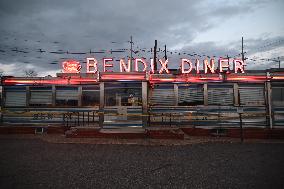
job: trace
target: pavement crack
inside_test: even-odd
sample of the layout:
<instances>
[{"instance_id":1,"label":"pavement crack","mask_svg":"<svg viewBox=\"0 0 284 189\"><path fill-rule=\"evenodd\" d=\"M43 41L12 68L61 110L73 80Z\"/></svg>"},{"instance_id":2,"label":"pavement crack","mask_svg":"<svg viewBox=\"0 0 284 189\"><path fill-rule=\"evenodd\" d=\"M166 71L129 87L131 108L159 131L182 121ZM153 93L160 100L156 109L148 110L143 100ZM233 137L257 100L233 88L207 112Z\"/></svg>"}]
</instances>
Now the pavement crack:
<instances>
[{"instance_id":1,"label":"pavement crack","mask_svg":"<svg viewBox=\"0 0 284 189\"><path fill-rule=\"evenodd\" d=\"M151 172L157 171L161 169L166 168L170 166L172 166L172 164L168 163L169 164L165 164L155 169L150 170L153 171Z\"/></svg>"}]
</instances>

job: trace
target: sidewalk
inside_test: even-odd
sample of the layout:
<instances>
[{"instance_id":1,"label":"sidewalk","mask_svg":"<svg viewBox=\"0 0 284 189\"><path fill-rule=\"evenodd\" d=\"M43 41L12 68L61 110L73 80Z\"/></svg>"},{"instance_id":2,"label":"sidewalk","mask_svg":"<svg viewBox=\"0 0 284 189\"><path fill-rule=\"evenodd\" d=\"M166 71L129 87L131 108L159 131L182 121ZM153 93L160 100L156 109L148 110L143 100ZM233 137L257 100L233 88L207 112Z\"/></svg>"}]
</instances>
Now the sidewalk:
<instances>
[{"instance_id":1,"label":"sidewalk","mask_svg":"<svg viewBox=\"0 0 284 189\"><path fill-rule=\"evenodd\" d=\"M204 143L241 143L241 140L237 138L217 137L206 137L188 136L184 140L164 139L151 139L147 138L143 139L126 139L104 138L66 138L65 135L53 135L43 134L39 135L29 134L14 134L12 135L0 135L0 139L38 139L48 143L73 144L103 144L126 145L133 145L156 146L167 146L186 145L190 145ZM254 139L245 139L243 144L248 143L284 143L284 140Z\"/></svg>"}]
</instances>

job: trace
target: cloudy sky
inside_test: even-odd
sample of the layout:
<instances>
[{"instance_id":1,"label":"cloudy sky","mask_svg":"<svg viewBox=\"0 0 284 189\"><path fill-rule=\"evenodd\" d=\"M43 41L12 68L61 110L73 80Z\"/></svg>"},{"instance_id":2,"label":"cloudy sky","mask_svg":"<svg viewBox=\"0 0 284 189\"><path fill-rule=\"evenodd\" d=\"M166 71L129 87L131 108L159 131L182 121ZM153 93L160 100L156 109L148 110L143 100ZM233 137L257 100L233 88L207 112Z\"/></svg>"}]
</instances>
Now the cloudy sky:
<instances>
[{"instance_id":1,"label":"cloudy sky","mask_svg":"<svg viewBox=\"0 0 284 189\"><path fill-rule=\"evenodd\" d=\"M78 59L83 65L86 57L95 57L101 62L101 57L112 57L116 60L130 56L130 36L133 36L134 57L145 57L148 61L153 55L150 50L154 45L154 39L158 40L159 58L164 58L164 45L167 45L169 62L171 68L177 67L180 58L198 58L202 59L207 56L223 57L228 55L230 57L240 57L242 35L244 39L244 49L247 60L248 69L264 69L278 66L278 63L270 60L280 57L284 66L284 26L283 22L284 14L284 0L241 0L237 1L207 0L155 0L83 0L79 1L63 0L0 0L0 71L7 75L24 76L24 70L31 69L35 70L40 76L53 75L61 70L61 62L66 59ZM120 50L127 49L122 52L111 52L111 50ZM114 64L118 64L117 60Z\"/></svg>"}]
</instances>

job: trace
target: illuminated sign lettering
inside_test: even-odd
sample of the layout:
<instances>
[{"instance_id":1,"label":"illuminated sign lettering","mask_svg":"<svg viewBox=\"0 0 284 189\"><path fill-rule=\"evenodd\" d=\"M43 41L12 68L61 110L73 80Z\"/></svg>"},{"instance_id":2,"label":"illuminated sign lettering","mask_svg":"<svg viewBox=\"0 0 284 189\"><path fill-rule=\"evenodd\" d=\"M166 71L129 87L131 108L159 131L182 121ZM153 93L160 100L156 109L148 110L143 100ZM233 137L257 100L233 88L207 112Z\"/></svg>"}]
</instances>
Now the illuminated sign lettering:
<instances>
[{"instance_id":1,"label":"illuminated sign lettering","mask_svg":"<svg viewBox=\"0 0 284 189\"><path fill-rule=\"evenodd\" d=\"M120 59L120 72L123 72L123 70L126 72L130 72L130 67L131 63L129 59L128 61L127 68L125 62L124 63L124 59Z\"/></svg>"},{"instance_id":2,"label":"illuminated sign lettering","mask_svg":"<svg viewBox=\"0 0 284 189\"><path fill-rule=\"evenodd\" d=\"M75 60L67 60L68 61L64 61L62 64L64 74L65 73L80 73L80 71L81 67L80 62L79 62Z\"/></svg>"},{"instance_id":3,"label":"illuminated sign lettering","mask_svg":"<svg viewBox=\"0 0 284 189\"><path fill-rule=\"evenodd\" d=\"M210 59L210 63L209 64L207 59L205 59L203 60L204 68L204 72L207 73L208 73L208 67L211 73L215 73L214 66L214 59Z\"/></svg>"},{"instance_id":4,"label":"illuminated sign lettering","mask_svg":"<svg viewBox=\"0 0 284 189\"><path fill-rule=\"evenodd\" d=\"M96 59L94 58L87 58L87 73L96 73L98 70L98 63Z\"/></svg>"},{"instance_id":5,"label":"illuminated sign lettering","mask_svg":"<svg viewBox=\"0 0 284 189\"><path fill-rule=\"evenodd\" d=\"M143 64L144 67L143 72L146 72L147 70L147 65L145 60L143 59L135 59L135 71L138 72L139 71L138 68L138 64L139 62Z\"/></svg>"},{"instance_id":6,"label":"illuminated sign lettering","mask_svg":"<svg viewBox=\"0 0 284 189\"><path fill-rule=\"evenodd\" d=\"M159 59L160 65L161 63L161 68L159 72L160 74L163 73L164 70L166 73L169 73L169 71L167 67L168 61L169 60L165 60L163 63L163 60Z\"/></svg>"},{"instance_id":7,"label":"illuminated sign lettering","mask_svg":"<svg viewBox=\"0 0 284 189\"><path fill-rule=\"evenodd\" d=\"M190 74L194 69L198 75L202 67L205 74L210 73L224 73L222 72L230 73L230 63L229 59L223 58L219 58L218 63L218 70L215 70L215 59L209 59L211 60L205 59L203 61L203 68L199 59L195 59L195 64L193 64L191 60L183 58L180 65L181 73L184 74ZM150 58L150 66L148 66L146 60L142 58L135 58L132 63L128 58L127 62L121 58L119 62L120 72L129 72L133 71L138 72L147 72L154 73L154 60ZM79 73L82 67L79 61L73 60L67 60L62 63L63 73ZM86 65L86 69L87 73L96 73L99 71L98 66L99 63L97 59L93 58L87 58ZM245 73L244 67L245 63L240 59L233 59L232 61L234 73ZM103 72L113 72L114 63L113 62L113 58L103 58L102 60ZM158 72L160 74L166 73L169 74L170 72L169 67L168 69L169 59L165 60L159 59L160 68ZM134 70L131 70L132 67L131 62L134 66Z\"/></svg>"},{"instance_id":8,"label":"illuminated sign lettering","mask_svg":"<svg viewBox=\"0 0 284 189\"><path fill-rule=\"evenodd\" d=\"M181 69L182 73L190 73L192 70L192 64L190 60L186 59L182 59L181 62ZM183 64L187 63L189 65L189 69L187 70L185 70L185 65Z\"/></svg>"},{"instance_id":9,"label":"illuminated sign lettering","mask_svg":"<svg viewBox=\"0 0 284 189\"><path fill-rule=\"evenodd\" d=\"M223 68L225 68L229 69L229 60L227 59L220 58L219 61L219 72L223 73L221 72L223 72Z\"/></svg>"},{"instance_id":10,"label":"illuminated sign lettering","mask_svg":"<svg viewBox=\"0 0 284 189\"><path fill-rule=\"evenodd\" d=\"M106 69L108 67L113 67L113 64L107 64L107 62L110 62L114 60L111 58L104 58L103 61L104 72L113 72Z\"/></svg>"}]
</instances>

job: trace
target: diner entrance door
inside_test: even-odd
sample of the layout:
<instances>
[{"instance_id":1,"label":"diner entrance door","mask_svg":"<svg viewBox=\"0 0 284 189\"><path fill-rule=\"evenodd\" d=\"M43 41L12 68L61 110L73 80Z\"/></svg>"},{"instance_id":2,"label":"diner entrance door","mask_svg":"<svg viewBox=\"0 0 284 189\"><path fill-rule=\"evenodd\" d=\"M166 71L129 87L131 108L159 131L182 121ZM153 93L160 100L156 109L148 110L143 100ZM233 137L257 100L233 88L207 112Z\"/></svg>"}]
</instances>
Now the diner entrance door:
<instances>
[{"instance_id":1,"label":"diner entrance door","mask_svg":"<svg viewBox=\"0 0 284 189\"><path fill-rule=\"evenodd\" d=\"M103 128L131 127L142 127L142 82L106 82L104 85L104 115Z\"/></svg>"}]
</instances>

